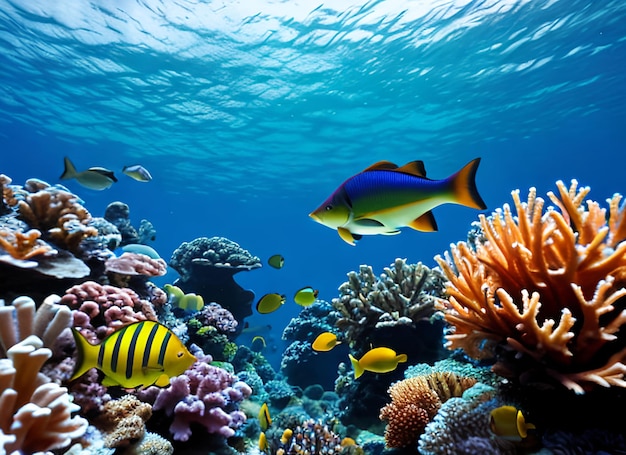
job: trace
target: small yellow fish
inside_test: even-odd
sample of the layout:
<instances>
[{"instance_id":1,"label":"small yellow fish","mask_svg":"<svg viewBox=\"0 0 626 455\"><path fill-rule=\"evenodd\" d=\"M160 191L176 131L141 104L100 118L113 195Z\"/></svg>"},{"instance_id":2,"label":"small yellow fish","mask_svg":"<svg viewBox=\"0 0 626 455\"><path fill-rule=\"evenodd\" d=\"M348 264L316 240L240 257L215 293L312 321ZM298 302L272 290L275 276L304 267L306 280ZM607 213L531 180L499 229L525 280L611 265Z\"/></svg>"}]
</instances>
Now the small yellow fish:
<instances>
[{"instance_id":1,"label":"small yellow fish","mask_svg":"<svg viewBox=\"0 0 626 455\"><path fill-rule=\"evenodd\" d=\"M329 351L342 342L337 341L337 337L334 333L328 332L324 332L319 334L316 338L312 344L312 348L316 351L323 352Z\"/></svg>"},{"instance_id":2,"label":"small yellow fish","mask_svg":"<svg viewBox=\"0 0 626 455\"><path fill-rule=\"evenodd\" d=\"M340 443L340 447L344 448L346 447L355 446L356 445L356 441L352 438L348 437L344 437L341 441Z\"/></svg>"},{"instance_id":3,"label":"small yellow fish","mask_svg":"<svg viewBox=\"0 0 626 455\"><path fill-rule=\"evenodd\" d=\"M258 446L260 451L264 452L269 449L269 444L266 437L265 432L261 431L259 438Z\"/></svg>"},{"instance_id":4,"label":"small yellow fish","mask_svg":"<svg viewBox=\"0 0 626 455\"><path fill-rule=\"evenodd\" d=\"M269 409L267 405L267 403L263 403L259 412L258 417L259 423L262 431L265 431L271 426L272 422Z\"/></svg>"},{"instance_id":5,"label":"small yellow fish","mask_svg":"<svg viewBox=\"0 0 626 455\"><path fill-rule=\"evenodd\" d=\"M74 165L68 157L64 157L64 171L60 178L62 180L71 179L75 179L78 183L87 188L95 190L103 190L109 188L113 183L118 181L113 172L107 169L100 167L92 167L84 171L78 172Z\"/></svg>"},{"instance_id":6,"label":"small yellow fish","mask_svg":"<svg viewBox=\"0 0 626 455\"><path fill-rule=\"evenodd\" d=\"M282 445L287 445L291 439L293 435L293 431L291 429L287 428L288 429L285 429L281 437L280 441Z\"/></svg>"},{"instance_id":7,"label":"small yellow fish","mask_svg":"<svg viewBox=\"0 0 626 455\"><path fill-rule=\"evenodd\" d=\"M319 291L314 289L311 287L304 287L296 292L294 296L294 301L298 304L305 307L310 305L314 303L318 295Z\"/></svg>"},{"instance_id":8,"label":"small yellow fish","mask_svg":"<svg viewBox=\"0 0 626 455\"><path fill-rule=\"evenodd\" d=\"M164 387L170 384L170 378L181 374L191 366L196 360L177 336L165 326L153 321L141 321L127 325L106 337L99 345L91 345L81 333L74 329L73 333L78 353L76 367L70 381L78 378L92 368L97 368L105 374L102 384L106 386L117 385L127 388L147 387L153 385Z\"/></svg>"},{"instance_id":9,"label":"small yellow fish","mask_svg":"<svg viewBox=\"0 0 626 455\"><path fill-rule=\"evenodd\" d=\"M531 423L526 423L525 419L521 411L514 406L504 405L492 410L490 414L490 429L495 435L501 438L512 441L521 441L527 437L527 430L537 428Z\"/></svg>"},{"instance_id":10,"label":"small yellow fish","mask_svg":"<svg viewBox=\"0 0 626 455\"><path fill-rule=\"evenodd\" d=\"M281 269L284 265L285 260L283 256L279 254L276 254L271 256L268 260L268 264L272 267L277 269Z\"/></svg>"},{"instance_id":11,"label":"small yellow fish","mask_svg":"<svg viewBox=\"0 0 626 455\"><path fill-rule=\"evenodd\" d=\"M124 166L122 171L124 174L140 182L148 182L152 180L152 177L149 171L142 166L137 164L138 165Z\"/></svg>"},{"instance_id":12,"label":"small yellow fish","mask_svg":"<svg viewBox=\"0 0 626 455\"><path fill-rule=\"evenodd\" d=\"M189 312L193 312L200 311L204 306L204 301L202 296L194 293L185 294L179 287L169 284L167 284L162 287L168 295L168 301L173 306Z\"/></svg>"},{"instance_id":13,"label":"small yellow fish","mask_svg":"<svg viewBox=\"0 0 626 455\"><path fill-rule=\"evenodd\" d=\"M253 337L251 341L251 350L257 352L259 352L266 348L266 342L264 338L262 336L258 335L258 336Z\"/></svg>"},{"instance_id":14,"label":"small yellow fish","mask_svg":"<svg viewBox=\"0 0 626 455\"><path fill-rule=\"evenodd\" d=\"M256 308L259 313L263 314L267 314L271 313L275 311L279 308L285 303L286 299L285 295L280 294L276 293L271 293L269 294L265 294L257 303Z\"/></svg>"},{"instance_id":15,"label":"small yellow fish","mask_svg":"<svg viewBox=\"0 0 626 455\"><path fill-rule=\"evenodd\" d=\"M407 358L406 354L398 354L392 349L385 347L377 347L367 352L358 360L350 354L349 355L355 374L355 378L360 377L364 371L368 371L376 373L384 373L392 371L396 369L398 363L406 362Z\"/></svg>"}]
</instances>

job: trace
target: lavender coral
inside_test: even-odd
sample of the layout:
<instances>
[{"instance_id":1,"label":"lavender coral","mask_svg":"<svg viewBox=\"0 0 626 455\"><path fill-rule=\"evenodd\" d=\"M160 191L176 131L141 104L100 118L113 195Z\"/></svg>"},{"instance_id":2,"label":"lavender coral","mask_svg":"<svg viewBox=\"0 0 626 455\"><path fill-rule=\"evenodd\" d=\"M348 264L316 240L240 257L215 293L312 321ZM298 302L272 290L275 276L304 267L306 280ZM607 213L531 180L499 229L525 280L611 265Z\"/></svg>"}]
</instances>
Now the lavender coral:
<instances>
[{"instance_id":1,"label":"lavender coral","mask_svg":"<svg viewBox=\"0 0 626 455\"><path fill-rule=\"evenodd\" d=\"M557 184L559 195L547 194L555 206L544 211L544 200L536 196L536 190L531 188L526 202L521 202L518 190L512 193L517 217L507 204L490 217L479 216L484 240L477 242L475 250L462 241L453 247L450 254L436 259L450 282L447 288L449 299L444 301L442 308L452 331L447 337L449 349L461 348L473 358L492 358L496 360L494 370L503 375L526 381L556 382L578 393L600 386L626 387L626 354L624 331L626 312L622 303L626 293L626 221L621 195L616 194L609 201L608 211L595 201L585 199L590 190L587 186L580 188L575 180L568 189L560 180Z\"/></svg>"},{"instance_id":2,"label":"lavender coral","mask_svg":"<svg viewBox=\"0 0 626 455\"><path fill-rule=\"evenodd\" d=\"M182 375L172 378L169 386L159 391L153 406L154 411L162 410L173 419L169 429L175 441L187 441L192 433L192 423L200 424L209 434L216 434L226 438L233 436L235 432L246 420L245 414L238 409L238 404L245 398L249 397L253 391L243 382L238 381L237 377L220 368L210 365L211 357L196 353L198 360Z\"/></svg>"}]
</instances>

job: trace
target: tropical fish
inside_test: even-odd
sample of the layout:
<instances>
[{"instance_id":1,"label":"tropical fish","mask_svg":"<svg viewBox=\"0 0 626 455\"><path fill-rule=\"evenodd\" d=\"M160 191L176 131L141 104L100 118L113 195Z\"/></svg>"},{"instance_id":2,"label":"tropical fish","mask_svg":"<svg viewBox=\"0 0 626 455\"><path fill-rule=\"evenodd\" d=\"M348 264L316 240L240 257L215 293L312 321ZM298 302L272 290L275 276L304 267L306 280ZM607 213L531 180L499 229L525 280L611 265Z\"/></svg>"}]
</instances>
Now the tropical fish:
<instances>
[{"instance_id":1,"label":"tropical fish","mask_svg":"<svg viewBox=\"0 0 626 455\"><path fill-rule=\"evenodd\" d=\"M349 355L355 374L355 378L360 377L364 371L368 371L376 373L385 373L395 370L398 364L407 361L407 354L398 354L392 349L385 347L377 347L367 352L358 360L350 354Z\"/></svg>"},{"instance_id":2,"label":"tropical fish","mask_svg":"<svg viewBox=\"0 0 626 455\"><path fill-rule=\"evenodd\" d=\"M337 337L334 333L328 332L324 332L319 334L316 338L312 344L312 348L316 351L324 352L329 351L335 347L336 345L342 343L339 341L337 341Z\"/></svg>"},{"instance_id":3,"label":"tropical fish","mask_svg":"<svg viewBox=\"0 0 626 455\"><path fill-rule=\"evenodd\" d=\"M288 428L284 430L282 435L281 436L280 441L282 445L287 445L291 439L293 435L293 430L292 430Z\"/></svg>"},{"instance_id":4,"label":"tropical fish","mask_svg":"<svg viewBox=\"0 0 626 455\"><path fill-rule=\"evenodd\" d=\"M252 338L251 343L251 350L257 352L259 352L266 348L266 343L265 339L261 336L256 336Z\"/></svg>"},{"instance_id":5,"label":"tropical fish","mask_svg":"<svg viewBox=\"0 0 626 455\"><path fill-rule=\"evenodd\" d=\"M184 293L179 287L169 284L167 284L163 287L168 295L168 301L173 306L189 312L193 312L200 311L204 306L204 301L202 296L194 293Z\"/></svg>"},{"instance_id":6,"label":"tropical fish","mask_svg":"<svg viewBox=\"0 0 626 455\"><path fill-rule=\"evenodd\" d=\"M249 322L246 321L244 324L244 328L242 329L241 334L245 334L262 333L270 332L272 330L272 326L269 324L262 325L250 326Z\"/></svg>"},{"instance_id":7,"label":"tropical fish","mask_svg":"<svg viewBox=\"0 0 626 455\"><path fill-rule=\"evenodd\" d=\"M266 431L272 423L272 421L267 403L263 403L259 412L258 417L259 423L262 431Z\"/></svg>"},{"instance_id":8,"label":"tropical fish","mask_svg":"<svg viewBox=\"0 0 626 455\"><path fill-rule=\"evenodd\" d=\"M152 180L152 177L149 171L142 166L137 164L138 165L124 166L122 172L128 176L138 181L143 182L148 182Z\"/></svg>"},{"instance_id":9,"label":"tropical fish","mask_svg":"<svg viewBox=\"0 0 626 455\"><path fill-rule=\"evenodd\" d=\"M75 370L70 380L76 379L92 368L97 368L105 374L102 384L106 386L117 385L127 388L147 387L153 384L163 388L170 383L170 378L181 374L191 366L196 360L177 336L165 326L153 321L139 321L125 326L109 335L98 345L91 345L81 333L73 329L74 338L77 346L78 358Z\"/></svg>"},{"instance_id":10,"label":"tropical fish","mask_svg":"<svg viewBox=\"0 0 626 455\"><path fill-rule=\"evenodd\" d=\"M296 292L294 296L294 301L298 304L305 307L310 305L314 303L318 295L319 291L314 289L311 287L304 287Z\"/></svg>"},{"instance_id":11,"label":"tropical fish","mask_svg":"<svg viewBox=\"0 0 626 455\"><path fill-rule=\"evenodd\" d=\"M269 449L269 444L266 437L265 432L261 431L259 437L258 445L260 452L264 452Z\"/></svg>"},{"instance_id":12,"label":"tropical fish","mask_svg":"<svg viewBox=\"0 0 626 455\"><path fill-rule=\"evenodd\" d=\"M256 308L259 313L264 314L272 313L285 303L286 299L285 295L280 294L276 293L272 293L263 295L257 303Z\"/></svg>"},{"instance_id":13,"label":"tropical fish","mask_svg":"<svg viewBox=\"0 0 626 455\"><path fill-rule=\"evenodd\" d=\"M504 405L492 410L490 414L490 429L495 435L504 439L512 441L521 441L527 437L527 430L537 428L531 423L526 423L525 419L521 411L514 406Z\"/></svg>"},{"instance_id":14,"label":"tropical fish","mask_svg":"<svg viewBox=\"0 0 626 455\"><path fill-rule=\"evenodd\" d=\"M87 188L95 190L103 190L109 188L113 183L118 181L113 172L102 167L92 167L84 171L78 172L69 158L65 156L64 161L64 171L60 178L62 180L71 179L75 179L78 183Z\"/></svg>"},{"instance_id":15,"label":"tropical fish","mask_svg":"<svg viewBox=\"0 0 626 455\"><path fill-rule=\"evenodd\" d=\"M283 256L279 254L276 254L271 256L268 260L268 264L274 268L279 269L280 269L284 266L284 262L285 260Z\"/></svg>"},{"instance_id":16,"label":"tropical fish","mask_svg":"<svg viewBox=\"0 0 626 455\"><path fill-rule=\"evenodd\" d=\"M316 221L338 231L339 236L345 241L352 245L364 235L373 235L378 234L389 235L398 234L401 227L409 227L416 230L428 232L437 230L437 225L431 210L444 203L454 203L477 209L485 209L486 207L476 188L474 177L481 158L476 158L450 177L440 180L427 179L423 161L412 161L400 167L388 161L381 161L376 163L342 183L337 190L309 215Z\"/></svg>"}]
</instances>

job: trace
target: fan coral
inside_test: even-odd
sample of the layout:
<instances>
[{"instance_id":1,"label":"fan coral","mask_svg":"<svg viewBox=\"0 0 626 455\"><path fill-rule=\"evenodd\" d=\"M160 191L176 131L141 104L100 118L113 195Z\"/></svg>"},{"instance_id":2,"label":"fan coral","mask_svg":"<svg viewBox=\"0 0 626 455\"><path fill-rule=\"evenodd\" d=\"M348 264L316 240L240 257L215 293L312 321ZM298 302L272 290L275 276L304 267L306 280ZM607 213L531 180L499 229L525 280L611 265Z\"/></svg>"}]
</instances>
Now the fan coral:
<instances>
[{"instance_id":1,"label":"fan coral","mask_svg":"<svg viewBox=\"0 0 626 455\"><path fill-rule=\"evenodd\" d=\"M551 192L547 195L557 208L544 209L544 200L536 196L536 189L530 189L527 202L520 201L518 190L512 193L517 216L513 216L508 204L489 217L479 216L484 238L473 251L464 241L452 246L451 254L435 257L450 282L447 288L449 299L441 303L445 318L453 330L447 337L449 349L461 348L473 358L496 358L494 372L523 380L546 380L554 378L566 387L580 394L596 385L626 387L625 342L621 329L626 322L624 303L626 278L626 219L621 195L616 194L610 199L608 212L596 202L584 199L590 191L589 187L580 188L574 180L569 189L558 180L559 197Z\"/></svg>"},{"instance_id":2,"label":"fan coral","mask_svg":"<svg viewBox=\"0 0 626 455\"><path fill-rule=\"evenodd\" d=\"M392 402L383 407L380 412L380 419L388 421L385 436L387 446L392 448L413 447L417 444L420 434L437 413L442 403L453 397L458 397L476 383L476 379L457 376L453 373L435 372L430 374L408 378L396 383L389 388L389 394L392 398Z\"/></svg>"},{"instance_id":3,"label":"fan coral","mask_svg":"<svg viewBox=\"0 0 626 455\"><path fill-rule=\"evenodd\" d=\"M211 356L204 356L201 352L196 354L198 360L182 375L172 378L170 384L167 388L159 390L153 406L153 411L162 410L169 416L173 416L173 421L170 427L174 440L187 441L192 433L191 425L197 423L204 427L208 433L218 434L226 438L233 436L235 432L246 420L245 414L238 410L238 403L251 395L252 391L245 383L238 381L236 376L232 375L225 370L208 364L212 361Z\"/></svg>"},{"instance_id":4,"label":"fan coral","mask_svg":"<svg viewBox=\"0 0 626 455\"><path fill-rule=\"evenodd\" d=\"M43 347L40 339L35 336L30 336L7 350L8 359L0 359L0 407L2 414L0 421L0 433L16 437L4 441L4 449L9 453L18 450L24 453L31 453L69 446L72 439L79 438L84 434L88 424L86 420L77 416L71 418L71 413L80 409L77 405L73 404L66 388L51 382L39 372L41 367L51 355L51 351Z\"/></svg>"},{"instance_id":5,"label":"fan coral","mask_svg":"<svg viewBox=\"0 0 626 455\"><path fill-rule=\"evenodd\" d=\"M434 314L435 298L443 293L445 279L438 270L432 270L421 263L415 264L407 264L405 259L397 259L390 267L386 267L380 277L376 277L371 266L362 265L358 273L353 271L348 273L348 280L339 287L340 297L332 300L333 307L341 314L336 326L345 333L345 338L353 345L368 339L368 332L379 328L397 325L411 325L419 321L427 320Z\"/></svg>"}]
</instances>

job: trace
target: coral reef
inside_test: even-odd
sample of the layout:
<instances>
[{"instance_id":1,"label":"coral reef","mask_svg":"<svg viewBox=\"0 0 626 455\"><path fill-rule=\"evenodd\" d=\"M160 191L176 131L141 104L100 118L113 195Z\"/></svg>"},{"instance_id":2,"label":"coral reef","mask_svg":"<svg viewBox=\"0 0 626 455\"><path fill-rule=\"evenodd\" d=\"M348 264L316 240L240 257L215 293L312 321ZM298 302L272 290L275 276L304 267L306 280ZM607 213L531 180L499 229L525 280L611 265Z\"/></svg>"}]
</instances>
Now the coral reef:
<instances>
[{"instance_id":1,"label":"coral reef","mask_svg":"<svg viewBox=\"0 0 626 455\"><path fill-rule=\"evenodd\" d=\"M74 327L79 328L81 332L90 342L95 343L126 324L143 320L157 321L157 318L151 303L140 298L132 289L115 287L110 285L102 285L93 281L87 281L69 288L59 301L73 310Z\"/></svg>"},{"instance_id":2,"label":"coral reef","mask_svg":"<svg viewBox=\"0 0 626 455\"><path fill-rule=\"evenodd\" d=\"M437 269L432 270L421 263L407 264L405 259L398 258L377 277L370 266L362 265L358 272L348 272L348 280L339 287L340 297L332 299L332 305L340 314L339 319L336 323L337 328L343 332L346 340L355 351L362 351L363 344L369 344L373 331L386 327L393 327L401 325L414 326L421 321L429 321L435 312L434 308L437 297L443 293L445 279Z\"/></svg>"},{"instance_id":3,"label":"coral reef","mask_svg":"<svg viewBox=\"0 0 626 455\"><path fill-rule=\"evenodd\" d=\"M105 208L104 219L116 226L121 235L121 239L120 246L131 244L141 243L139 235L135 228L132 225L130 221L130 209L128 205L120 201L116 201L111 203Z\"/></svg>"},{"instance_id":4,"label":"coral reef","mask_svg":"<svg viewBox=\"0 0 626 455\"><path fill-rule=\"evenodd\" d=\"M179 273L180 277L174 284L181 288L185 293L194 292L200 295L208 302L216 302L231 312L240 324L246 316L252 315L252 303L254 299L254 292L244 289L235 282L234 275L239 272L252 270L262 266L259 258L254 256L231 240L221 237L202 237L189 242L183 242L172 254L169 265Z\"/></svg>"},{"instance_id":5,"label":"coral reef","mask_svg":"<svg viewBox=\"0 0 626 455\"><path fill-rule=\"evenodd\" d=\"M108 401L103 407L102 412L96 420L96 425L104 434L104 443L105 447L114 448L126 447L132 443L143 438L145 433L145 422L152 416L152 407L148 404L142 402L132 395L126 395L118 399Z\"/></svg>"},{"instance_id":6,"label":"coral reef","mask_svg":"<svg viewBox=\"0 0 626 455\"><path fill-rule=\"evenodd\" d=\"M626 322L624 303L626 294L626 219L621 195L616 194L609 201L608 211L595 201L585 199L590 190L573 181L568 189L560 180L557 184L559 195L547 193L554 206L544 210L544 200L531 188L526 202L521 202L518 191L512 192L516 217L508 204L488 218L480 215L480 224L485 240L476 239L475 251L465 242L460 242L444 257L435 257L450 283L447 288L449 298L440 305L452 330L447 336L449 350L460 348L473 358L495 359L494 372L527 383L558 383L579 394L599 386L626 387L626 343L623 327Z\"/></svg>"},{"instance_id":7,"label":"coral reef","mask_svg":"<svg viewBox=\"0 0 626 455\"><path fill-rule=\"evenodd\" d=\"M0 421L0 433L14 437L4 437L4 450L9 453L18 450L22 453L31 453L67 447L73 439L79 438L84 434L88 424L86 420L78 416L70 416L80 408L73 403L67 389L51 382L39 372L43 364L51 355L51 350L43 347L40 339L33 335L7 349L7 359L0 359L0 407L2 414Z\"/></svg>"},{"instance_id":8,"label":"coral reef","mask_svg":"<svg viewBox=\"0 0 626 455\"><path fill-rule=\"evenodd\" d=\"M417 444L420 434L437 413L442 404L450 398L461 396L463 392L475 384L476 380L472 378L460 377L453 373L434 372L427 375L416 376L399 381L390 387L388 392L393 401L385 406L380 410L380 419L388 422L385 434L386 443L388 447L396 448L413 447Z\"/></svg>"},{"instance_id":9,"label":"coral reef","mask_svg":"<svg viewBox=\"0 0 626 455\"><path fill-rule=\"evenodd\" d=\"M200 352L194 352L198 360L182 375L172 378L169 386L164 389L159 389L153 405L153 411L164 411L172 420L169 430L175 441L187 441L192 434L192 425L197 424L204 428L207 433L219 435L225 438L233 436L235 432L246 420L245 414L238 410L238 404L250 395L252 391L247 385L225 370L208 364L212 361L211 356L205 356Z\"/></svg>"}]
</instances>

